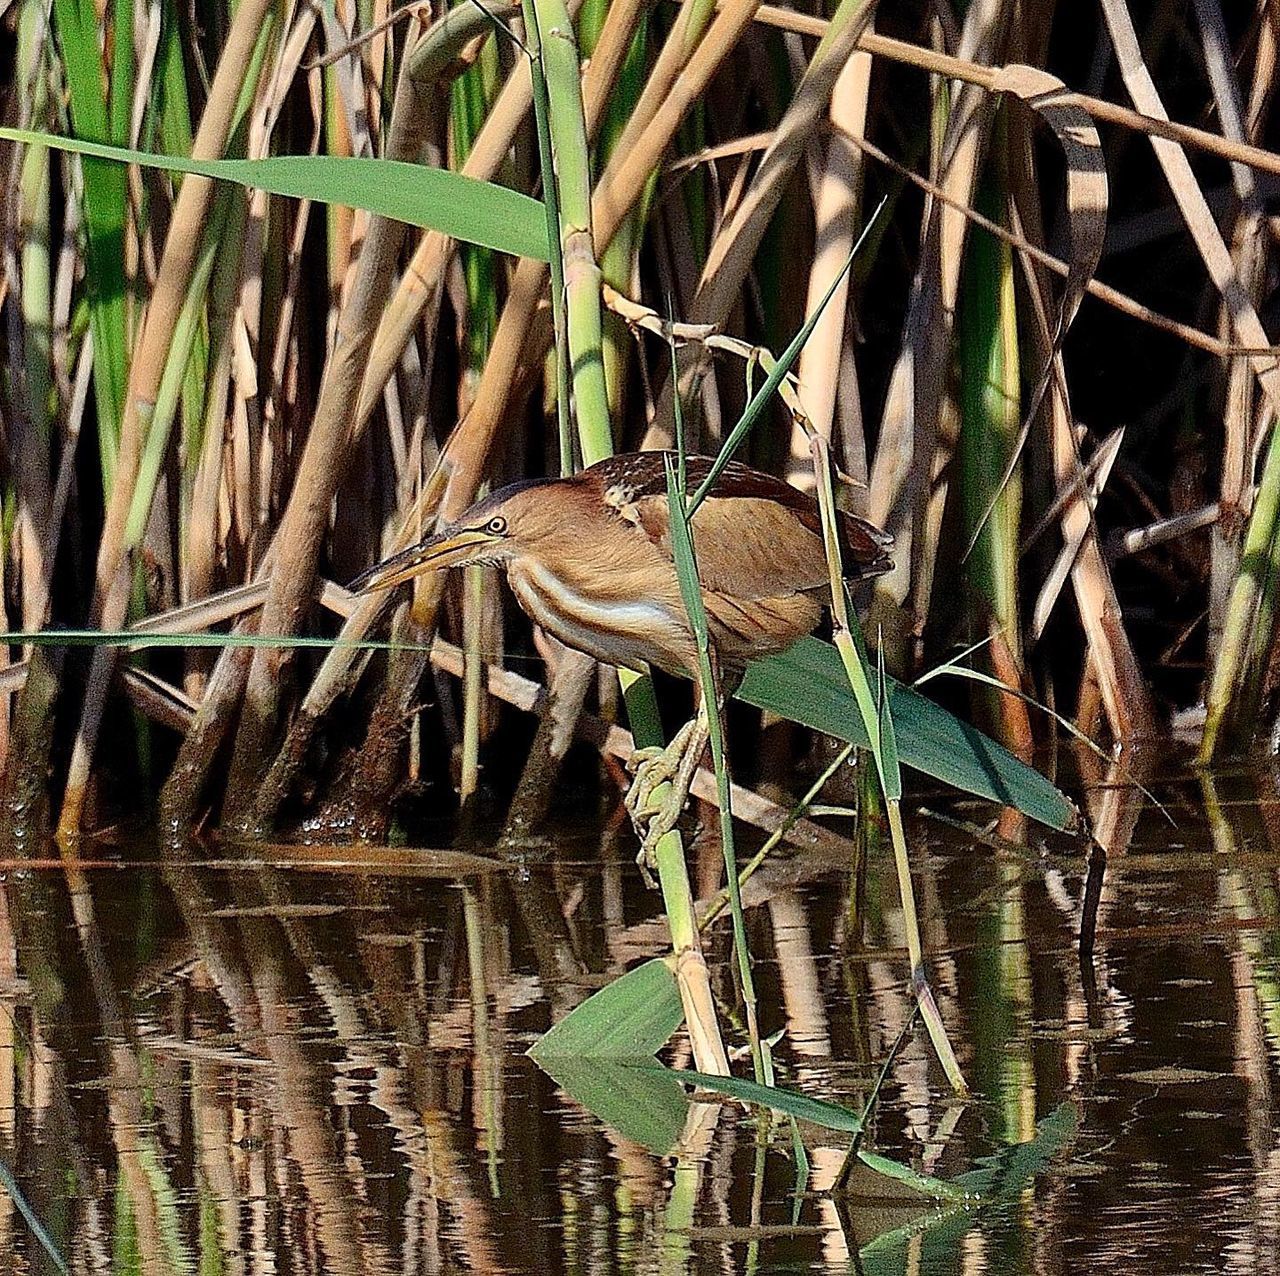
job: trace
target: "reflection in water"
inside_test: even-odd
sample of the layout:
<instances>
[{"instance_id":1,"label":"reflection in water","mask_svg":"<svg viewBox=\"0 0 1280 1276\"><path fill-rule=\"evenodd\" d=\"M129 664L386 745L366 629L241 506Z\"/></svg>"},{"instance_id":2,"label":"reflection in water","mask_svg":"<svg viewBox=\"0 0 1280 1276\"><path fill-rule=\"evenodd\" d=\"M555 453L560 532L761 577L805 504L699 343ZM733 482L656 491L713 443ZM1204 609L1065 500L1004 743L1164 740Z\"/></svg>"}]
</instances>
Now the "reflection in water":
<instances>
[{"instance_id":1,"label":"reflection in water","mask_svg":"<svg viewBox=\"0 0 1280 1276\"><path fill-rule=\"evenodd\" d=\"M1001 1208L949 1217L854 1177L850 1195L830 1198L848 1140L806 1128L810 1180L798 1199L789 1130L729 1103L692 1105L669 1156L659 1157L596 1121L523 1057L536 1035L610 975L661 950L663 932L608 833L559 839L560 860L511 868L484 856L335 847L201 848L163 864L142 846L66 869L7 861L0 900L0 1158L74 1273L279 1273L842 1271L1056 1271L1123 1261L1129 1271L1275 1271L1280 1262L1280 1146L1274 1075L1280 1063L1280 803L1270 779L1245 775L1159 784L1168 819L1134 788L1099 778L1088 799L1108 860L1092 966L1082 972L1076 942L1084 866L1080 852L1006 823L991 835L924 818L912 830L935 984L975 1098L953 1103L921 1035L894 1061L872 1128L873 1146L928 1173L950 1179L1006 1143L1024 1143L1065 1098L1079 1105L1081 1128L1047 1173ZM776 1050L785 1085L859 1108L909 1011L891 866L871 861L863 938L851 933L846 867L809 858L768 869L752 885L750 923L766 1030L787 1029ZM56 1271L6 1192L0 1192L0 1261L15 1271ZM726 935L717 928L707 949L718 991L733 1010Z\"/></svg>"}]
</instances>

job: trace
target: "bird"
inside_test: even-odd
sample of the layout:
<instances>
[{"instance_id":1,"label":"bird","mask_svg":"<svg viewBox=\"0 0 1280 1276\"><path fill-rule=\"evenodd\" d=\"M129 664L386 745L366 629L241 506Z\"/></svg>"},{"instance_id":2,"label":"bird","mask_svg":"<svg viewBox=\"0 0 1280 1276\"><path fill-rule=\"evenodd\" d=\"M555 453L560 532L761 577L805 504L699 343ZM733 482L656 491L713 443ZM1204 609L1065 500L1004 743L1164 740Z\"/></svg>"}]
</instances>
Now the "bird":
<instances>
[{"instance_id":1,"label":"bird","mask_svg":"<svg viewBox=\"0 0 1280 1276\"><path fill-rule=\"evenodd\" d=\"M568 646L607 664L645 674L655 667L699 683L699 652L679 587L670 534L667 473L677 454L656 450L614 455L566 477L524 479L483 497L451 524L360 574L349 586L356 594L391 588L427 572L481 563L503 569L517 602L533 622ZM711 647L724 695L731 692L750 662L785 650L817 627L830 583L820 517L815 498L768 474L733 460L724 465L690 522ZM695 715L663 749L638 750L632 761L636 776L625 801L641 840L640 865L651 865L657 841L677 823L710 735L707 707L698 693ZM892 537L861 517L841 512L837 516L844 575L855 582L891 569ZM687 489L696 490L713 471L714 459L691 454L685 458ZM654 791L665 782L672 784L668 796L654 805Z\"/></svg>"}]
</instances>

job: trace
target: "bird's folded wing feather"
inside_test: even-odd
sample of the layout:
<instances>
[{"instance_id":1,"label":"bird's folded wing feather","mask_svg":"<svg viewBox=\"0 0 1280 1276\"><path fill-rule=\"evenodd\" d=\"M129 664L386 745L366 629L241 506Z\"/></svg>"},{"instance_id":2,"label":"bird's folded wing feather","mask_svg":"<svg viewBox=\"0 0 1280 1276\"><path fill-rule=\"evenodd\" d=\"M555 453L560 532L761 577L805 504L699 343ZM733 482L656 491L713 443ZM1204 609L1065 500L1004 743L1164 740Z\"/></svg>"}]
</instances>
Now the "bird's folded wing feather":
<instances>
[{"instance_id":1,"label":"bird's folded wing feather","mask_svg":"<svg viewBox=\"0 0 1280 1276\"><path fill-rule=\"evenodd\" d=\"M776 598L823 587L828 579L819 516L814 499L776 478L731 461L693 517L693 529L700 581L705 590L747 599ZM610 502L645 531L656 547L671 559L664 453L656 452L615 459L617 474L603 474ZM845 575L856 578L878 574L892 566L887 551L893 539L859 518L838 514ZM692 492L706 477L713 462L707 457L688 457L687 485Z\"/></svg>"}]
</instances>

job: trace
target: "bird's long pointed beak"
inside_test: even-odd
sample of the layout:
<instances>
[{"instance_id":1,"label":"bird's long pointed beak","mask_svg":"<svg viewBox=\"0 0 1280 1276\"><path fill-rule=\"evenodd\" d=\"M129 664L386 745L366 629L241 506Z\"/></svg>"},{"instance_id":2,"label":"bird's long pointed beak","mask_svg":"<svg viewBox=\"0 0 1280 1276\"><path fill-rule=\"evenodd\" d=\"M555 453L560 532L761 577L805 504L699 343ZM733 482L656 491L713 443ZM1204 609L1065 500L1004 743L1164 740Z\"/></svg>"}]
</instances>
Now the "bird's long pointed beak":
<instances>
[{"instance_id":1,"label":"bird's long pointed beak","mask_svg":"<svg viewBox=\"0 0 1280 1276\"><path fill-rule=\"evenodd\" d=\"M477 549L490 543L493 538L478 530L449 530L435 535L383 561L353 579L348 586L351 592L361 594L389 588L429 571L445 569L468 562L476 556Z\"/></svg>"}]
</instances>

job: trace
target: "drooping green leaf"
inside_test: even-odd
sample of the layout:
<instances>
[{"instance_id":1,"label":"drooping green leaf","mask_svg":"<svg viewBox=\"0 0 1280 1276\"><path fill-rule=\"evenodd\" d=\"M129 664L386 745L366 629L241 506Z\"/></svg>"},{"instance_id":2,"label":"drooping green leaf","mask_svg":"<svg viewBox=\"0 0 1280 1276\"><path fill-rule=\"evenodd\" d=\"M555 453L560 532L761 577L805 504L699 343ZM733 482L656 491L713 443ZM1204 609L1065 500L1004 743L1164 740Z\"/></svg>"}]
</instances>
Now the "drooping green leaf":
<instances>
[{"instance_id":1,"label":"drooping green leaf","mask_svg":"<svg viewBox=\"0 0 1280 1276\"><path fill-rule=\"evenodd\" d=\"M547 261L548 251L545 212L540 202L514 190L447 171L405 162L364 157L280 156L256 159L196 160L184 157L166 156L23 129L0 128L0 139L29 144L40 144L92 157L239 183L276 194L359 208L503 252Z\"/></svg>"},{"instance_id":2,"label":"drooping green leaf","mask_svg":"<svg viewBox=\"0 0 1280 1276\"><path fill-rule=\"evenodd\" d=\"M668 1070L645 1067L683 1021L683 1008L675 976L666 961L656 958L630 971L591 996L534 1043L528 1054L561 1088L601 1120L634 1141L663 1156L674 1146L683 1126L687 1108L680 1088Z\"/></svg>"},{"instance_id":3,"label":"drooping green leaf","mask_svg":"<svg viewBox=\"0 0 1280 1276\"><path fill-rule=\"evenodd\" d=\"M907 1165L867 1149L860 1149L856 1155L860 1163L884 1178L922 1197L939 1201L965 1199L965 1190L945 1180L921 1173Z\"/></svg>"},{"instance_id":4,"label":"drooping green leaf","mask_svg":"<svg viewBox=\"0 0 1280 1276\"><path fill-rule=\"evenodd\" d=\"M668 1154L675 1147L686 1121L688 1106L682 1088L669 1070L635 1066L652 1062L651 1058L631 1060L556 1057L538 1059L539 1066L572 1098L612 1129L660 1156Z\"/></svg>"},{"instance_id":5,"label":"drooping green leaf","mask_svg":"<svg viewBox=\"0 0 1280 1276\"><path fill-rule=\"evenodd\" d=\"M556 1060L651 1059L668 1040L683 1020L683 1009L675 976L665 960L655 958L632 970L592 995L535 1043L528 1053L540 1065Z\"/></svg>"},{"instance_id":6,"label":"drooping green leaf","mask_svg":"<svg viewBox=\"0 0 1280 1276\"><path fill-rule=\"evenodd\" d=\"M1074 807L1054 785L984 734L892 678L886 678L899 756L905 765L966 792L1013 807L1050 828L1072 829L1078 817ZM736 698L865 748L868 740L836 647L815 638L805 638L784 653L750 665Z\"/></svg>"}]
</instances>

